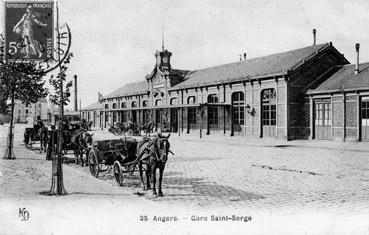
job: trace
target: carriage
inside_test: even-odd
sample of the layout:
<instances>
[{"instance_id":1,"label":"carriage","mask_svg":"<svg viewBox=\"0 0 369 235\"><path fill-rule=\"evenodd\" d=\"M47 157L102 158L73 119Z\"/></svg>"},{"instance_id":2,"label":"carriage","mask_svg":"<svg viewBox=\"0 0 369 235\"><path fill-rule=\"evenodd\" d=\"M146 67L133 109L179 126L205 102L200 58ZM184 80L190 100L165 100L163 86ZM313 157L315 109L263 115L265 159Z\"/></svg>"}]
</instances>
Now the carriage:
<instances>
[{"instance_id":1,"label":"carriage","mask_svg":"<svg viewBox=\"0 0 369 235\"><path fill-rule=\"evenodd\" d=\"M106 140L94 141L93 146L89 152L88 157L88 161L91 174L98 179L99 173L109 171L113 168L116 181L121 187L123 184L123 175L127 173L132 175L136 170L136 150L138 142L135 138L131 137L127 137L123 139L116 139Z\"/></svg>"},{"instance_id":2,"label":"carriage","mask_svg":"<svg viewBox=\"0 0 369 235\"><path fill-rule=\"evenodd\" d=\"M36 124L32 127L25 128L24 134L24 138L23 142L24 142L26 148L33 149L33 144L38 141L45 141L46 139L47 132L47 128L42 125L38 124Z\"/></svg>"}]
</instances>

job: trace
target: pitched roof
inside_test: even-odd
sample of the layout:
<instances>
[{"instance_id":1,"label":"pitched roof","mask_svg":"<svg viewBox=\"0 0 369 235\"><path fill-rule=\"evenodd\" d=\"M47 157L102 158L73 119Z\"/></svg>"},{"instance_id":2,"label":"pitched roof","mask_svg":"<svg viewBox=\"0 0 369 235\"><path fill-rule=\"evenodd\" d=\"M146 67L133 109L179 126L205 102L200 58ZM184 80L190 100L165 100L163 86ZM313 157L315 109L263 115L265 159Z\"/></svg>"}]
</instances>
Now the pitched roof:
<instances>
[{"instance_id":1,"label":"pitched roof","mask_svg":"<svg viewBox=\"0 0 369 235\"><path fill-rule=\"evenodd\" d=\"M98 102L94 102L96 103L93 103L87 106L80 110L86 110L84 111L91 110L95 110L100 109L104 106L100 103Z\"/></svg>"},{"instance_id":2,"label":"pitched roof","mask_svg":"<svg viewBox=\"0 0 369 235\"><path fill-rule=\"evenodd\" d=\"M141 93L146 92L148 88L147 81L139 81L141 82L128 83L122 87L105 96L103 96L104 100L106 98L111 98L129 95L137 94Z\"/></svg>"},{"instance_id":3,"label":"pitched roof","mask_svg":"<svg viewBox=\"0 0 369 235\"><path fill-rule=\"evenodd\" d=\"M294 70L321 51L330 46L329 42L324 44L315 45L280 53L266 56L232 63L193 71L172 69L171 76L175 76L184 77L184 80L172 86L172 89L182 88L208 84L214 84L221 82L240 80L286 74L290 70ZM129 83L105 96L102 98L111 98L145 93L148 89L147 81L139 81L141 82ZM149 77L154 75L156 69L154 69Z\"/></svg>"},{"instance_id":4,"label":"pitched roof","mask_svg":"<svg viewBox=\"0 0 369 235\"><path fill-rule=\"evenodd\" d=\"M187 74L184 81L174 86L173 88L189 87L204 84L213 84L218 82L244 79L248 78L265 77L267 76L284 74L288 71L296 68L315 55L320 51L326 48L331 44L326 43L302 48L285 52L262 57L232 63L209 68L192 71Z\"/></svg>"},{"instance_id":5,"label":"pitched roof","mask_svg":"<svg viewBox=\"0 0 369 235\"><path fill-rule=\"evenodd\" d=\"M336 67L336 72L326 78L324 82L320 83L317 87L308 91L308 93L321 93L331 91L349 90L362 89L369 89L369 62L365 63L359 65L359 73L355 75L355 69L356 65L354 64L345 65Z\"/></svg>"}]
</instances>

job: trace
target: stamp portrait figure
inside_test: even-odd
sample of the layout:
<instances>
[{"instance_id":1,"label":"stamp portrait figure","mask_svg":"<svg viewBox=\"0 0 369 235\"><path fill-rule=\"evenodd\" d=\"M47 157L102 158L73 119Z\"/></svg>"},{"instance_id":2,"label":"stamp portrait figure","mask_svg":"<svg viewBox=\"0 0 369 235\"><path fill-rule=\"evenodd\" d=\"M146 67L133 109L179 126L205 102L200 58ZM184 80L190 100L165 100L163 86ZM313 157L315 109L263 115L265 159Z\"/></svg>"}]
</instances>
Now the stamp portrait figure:
<instances>
[{"instance_id":1,"label":"stamp portrait figure","mask_svg":"<svg viewBox=\"0 0 369 235\"><path fill-rule=\"evenodd\" d=\"M42 56L43 52L45 49L43 45L36 40L35 40L34 36L34 32L35 24L36 24L41 27L46 27L47 25L46 23L42 23L41 21L37 19L38 14L37 12L33 12L31 3L26 6L26 11L22 17L13 28L13 32L20 34L23 40L23 48L21 49L21 53L25 55L24 58L30 58L30 55L37 55L40 59Z\"/></svg>"}]
</instances>

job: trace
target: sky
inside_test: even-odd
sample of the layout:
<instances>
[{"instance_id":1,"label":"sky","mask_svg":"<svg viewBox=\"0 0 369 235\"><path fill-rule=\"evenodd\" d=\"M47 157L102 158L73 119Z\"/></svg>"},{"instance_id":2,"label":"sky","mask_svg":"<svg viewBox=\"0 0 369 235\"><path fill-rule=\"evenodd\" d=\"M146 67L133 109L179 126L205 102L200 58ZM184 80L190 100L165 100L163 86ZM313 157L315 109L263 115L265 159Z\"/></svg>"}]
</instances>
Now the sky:
<instances>
[{"instance_id":1,"label":"sky","mask_svg":"<svg viewBox=\"0 0 369 235\"><path fill-rule=\"evenodd\" d=\"M92 0L59 0L60 21L69 23L72 33L72 43L71 50L74 55L68 73L70 80L76 74L78 78L78 95L83 107L97 101L98 92L106 95L127 83L141 81L153 70L155 62L154 52L161 49L163 24L165 48L173 53L171 63L173 68L193 70L239 61L239 54L247 53L247 58L254 58L304 47L313 44L312 28L317 28L317 44L331 42L353 64L356 60L355 43L360 43L360 62L369 62L369 33L367 29L369 22L369 1L365 0L245 0L220 1L214 0Z\"/></svg>"}]
</instances>

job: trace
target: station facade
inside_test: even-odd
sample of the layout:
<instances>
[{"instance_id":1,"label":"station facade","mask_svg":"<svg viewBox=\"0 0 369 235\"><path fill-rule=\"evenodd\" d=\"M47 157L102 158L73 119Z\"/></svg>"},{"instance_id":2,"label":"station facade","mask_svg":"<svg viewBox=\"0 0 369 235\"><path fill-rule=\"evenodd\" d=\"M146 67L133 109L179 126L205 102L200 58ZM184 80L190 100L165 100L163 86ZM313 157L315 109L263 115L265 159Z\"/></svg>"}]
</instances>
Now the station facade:
<instances>
[{"instance_id":1,"label":"station facade","mask_svg":"<svg viewBox=\"0 0 369 235\"><path fill-rule=\"evenodd\" d=\"M103 128L130 120L137 123L146 123L153 121L155 125L155 131L167 132L196 133L200 135L218 134L229 135L246 135L258 137L274 137L288 139L318 139L369 140L369 64L350 65L347 59L330 43L315 45L281 53L193 71L172 68L170 61L172 53L166 50L155 53L156 65L143 81L135 83L129 83L107 95L99 98L98 102L82 110L82 117L88 120L93 120L95 126ZM357 67L361 68L358 72Z\"/></svg>"},{"instance_id":2,"label":"station facade","mask_svg":"<svg viewBox=\"0 0 369 235\"><path fill-rule=\"evenodd\" d=\"M130 119L134 122L140 123L155 122L155 130L188 133L195 132L207 134L219 133L233 135L253 135L261 137L278 137L290 139L310 137L309 124L309 100L304 97L307 86L333 66L349 63L331 44L320 44L287 52L194 71L172 69L170 62L171 53L165 50L155 54L156 60L156 65L152 72L141 82L128 84L100 99L102 109L94 111L94 120L98 111L99 115L99 125L104 128L117 122L126 122Z\"/></svg>"}]
</instances>

